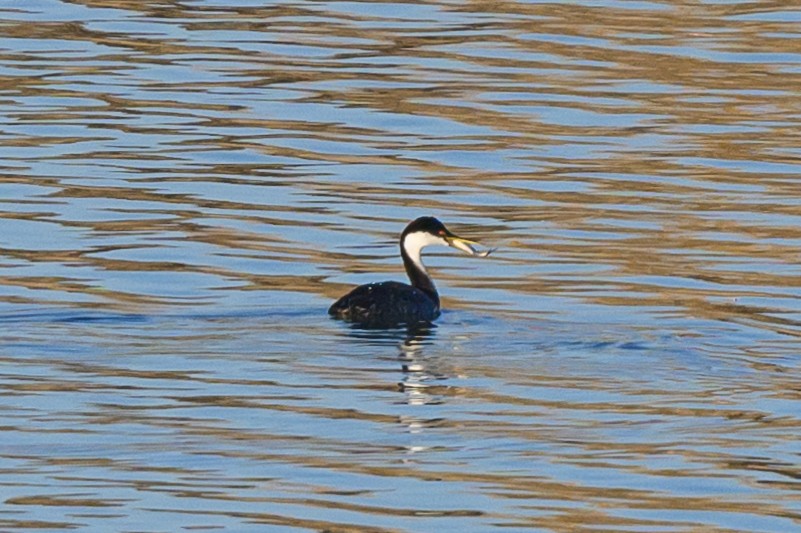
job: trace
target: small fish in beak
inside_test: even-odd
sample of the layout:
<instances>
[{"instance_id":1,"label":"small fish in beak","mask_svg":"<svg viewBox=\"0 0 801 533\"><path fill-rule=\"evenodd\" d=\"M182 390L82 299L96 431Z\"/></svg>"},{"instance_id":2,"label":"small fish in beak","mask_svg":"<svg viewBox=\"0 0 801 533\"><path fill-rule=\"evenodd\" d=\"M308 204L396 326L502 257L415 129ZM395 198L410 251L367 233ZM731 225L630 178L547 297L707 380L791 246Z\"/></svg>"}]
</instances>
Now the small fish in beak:
<instances>
[{"instance_id":1,"label":"small fish in beak","mask_svg":"<svg viewBox=\"0 0 801 533\"><path fill-rule=\"evenodd\" d=\"M449 246L459 249L472 256L481 257L486 257L496 250L494 247L480 252L473 246L481 246L477 242L462 238L452 234L445 235L445 239Z\"/></svg>"}]
</instances>

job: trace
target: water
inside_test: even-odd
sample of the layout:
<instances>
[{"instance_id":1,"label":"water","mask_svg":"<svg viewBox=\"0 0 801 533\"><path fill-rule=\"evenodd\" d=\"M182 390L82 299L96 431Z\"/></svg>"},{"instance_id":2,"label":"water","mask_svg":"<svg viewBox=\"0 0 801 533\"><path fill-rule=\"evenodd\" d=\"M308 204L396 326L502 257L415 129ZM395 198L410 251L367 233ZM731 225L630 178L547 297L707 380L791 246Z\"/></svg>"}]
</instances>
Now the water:
<instances>
[{"instance_id":1,"label":"water","mask_svg":"<svg viewBox=\"0 0 801 533\"><path fill-rule=\"evenodd\" d=\"M780 2L333 2L29 0L0 4L0 410L0 530L170 531L791 531L801 529L800 248L801 10ZM442 249L427 254L446 309L434 328L364 332L327 318L327 305L355 284L403 277L395 239L407 221L424 214L438 215L454 232L501 249L485 260Z\"/></svg>"}]
</instances>

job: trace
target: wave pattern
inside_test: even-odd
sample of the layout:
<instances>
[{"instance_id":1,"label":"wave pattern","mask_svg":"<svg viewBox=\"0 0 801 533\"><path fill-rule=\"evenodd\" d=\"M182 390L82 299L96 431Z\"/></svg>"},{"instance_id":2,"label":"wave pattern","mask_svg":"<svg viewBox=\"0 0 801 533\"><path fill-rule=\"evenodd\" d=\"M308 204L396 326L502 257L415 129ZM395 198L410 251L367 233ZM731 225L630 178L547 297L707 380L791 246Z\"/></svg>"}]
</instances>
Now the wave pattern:
<instances>
[{"instance_id":1,"label":"wave pattern","mask_svg":"<svg viewBox=\"0 0 801 533\"><path fill-rule=\"evenodd\" d=\"M0 437L0 528L7 530L262 530L266 527L324 531L599 531L788 531L800 528L798 481L801 197L799 9L783 2L386 2L38 0L0 8L0 391L5 422ZM456 231L501 249L483 262L446 252L429 254L446 310L436 329L377 332L351 330L324 315L328 302L356 283L402 277L395 240L406 221L422 214L436 214Z\"/></svg>"}]
</instances>

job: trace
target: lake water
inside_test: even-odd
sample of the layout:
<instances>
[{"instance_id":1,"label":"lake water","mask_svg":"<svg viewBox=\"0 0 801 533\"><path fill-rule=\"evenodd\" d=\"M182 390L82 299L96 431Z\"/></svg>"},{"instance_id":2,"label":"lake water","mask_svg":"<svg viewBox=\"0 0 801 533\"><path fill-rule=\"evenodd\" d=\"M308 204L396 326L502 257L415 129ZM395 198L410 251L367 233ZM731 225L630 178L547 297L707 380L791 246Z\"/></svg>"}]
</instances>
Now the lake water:
<instances>
[{"instance_id":1,"label":"lake water","mask_svg":"<svg viewBox=\"0 0 801 533\"><path fill-rule=\"evenodd\" d=\"M30 0L0 2L0 411L0 531L196 531L471 531L789 532L801 529L801 9L792 3L761 1L397 2L209 0ZM409 219L436 214L455 232L500 249L486 260L438 248L426 255L443 299L444 313L434 327L414 331L353 329L326 316L329 303L358 283L404 278L396 238Z\"/></svg>"}]
</instances>

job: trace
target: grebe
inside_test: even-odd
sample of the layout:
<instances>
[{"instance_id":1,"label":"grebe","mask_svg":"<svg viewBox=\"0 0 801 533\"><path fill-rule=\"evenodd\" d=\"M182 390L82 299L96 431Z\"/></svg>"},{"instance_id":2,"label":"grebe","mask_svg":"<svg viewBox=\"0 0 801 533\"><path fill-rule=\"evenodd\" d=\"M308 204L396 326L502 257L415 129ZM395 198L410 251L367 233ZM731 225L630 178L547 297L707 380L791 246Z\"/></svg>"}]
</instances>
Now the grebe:
<instances>
[{"instance_id":1,"label":"grebe","mask_svg":"<svg viewBox=\"0 0 801 533\"><path fill-rule=\"evenodd\" d=\"M494 250L479 252L472 247L478 243L454 235L435 217L420 217L408 224L400 236L401 256L411 285L393 281L388 281L361 285L339 299L329 309L329 314L337 318L371 327L389 327L401 324L413 324L432 321L440 315L440 300L436 289L421 260L421 250L425 247L431 245L451 246L472 255L485 257Z\"/></svg>"}]
</instances>

